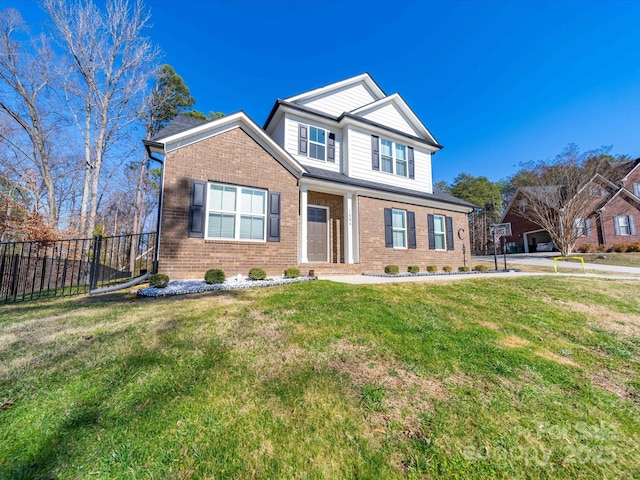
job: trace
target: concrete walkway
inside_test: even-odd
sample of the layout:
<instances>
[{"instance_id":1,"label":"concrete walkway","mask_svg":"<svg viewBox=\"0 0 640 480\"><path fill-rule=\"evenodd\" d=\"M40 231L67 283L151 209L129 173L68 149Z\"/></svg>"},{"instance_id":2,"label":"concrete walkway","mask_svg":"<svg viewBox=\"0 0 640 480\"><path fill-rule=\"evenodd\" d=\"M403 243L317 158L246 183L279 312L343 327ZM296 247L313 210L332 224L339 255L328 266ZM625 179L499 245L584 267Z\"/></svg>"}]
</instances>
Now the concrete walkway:
<instances>
[{"instance_id":1,"label":"concrete walkway","mask_svg":"<svg viewBox=\"0 0 640 480\"><path fill-rule=\"evenodd\" d=\"M599 278L617 280L635 280L640 281L640 268L594 264L585 263L587 274L582 273L582 265L578 262L557 261L558 273L538 272L507 272L472 274L433 275L398 277L385 277L358 275L320 275L318 279L353 284L370 284L416 282L435 282L493 278L512 278L528 276L572 276L584 278ZM526 254L507 254L507 268L516 269L521 265L548 267L553 268L553 261L548 252ZM494 256L474 256L470 262L470 266L479 261L494 262ZM498 256L498 269L504 268L504 256ZM577 271L581 273L568 273Z\"/></svg>"}]
</instances>

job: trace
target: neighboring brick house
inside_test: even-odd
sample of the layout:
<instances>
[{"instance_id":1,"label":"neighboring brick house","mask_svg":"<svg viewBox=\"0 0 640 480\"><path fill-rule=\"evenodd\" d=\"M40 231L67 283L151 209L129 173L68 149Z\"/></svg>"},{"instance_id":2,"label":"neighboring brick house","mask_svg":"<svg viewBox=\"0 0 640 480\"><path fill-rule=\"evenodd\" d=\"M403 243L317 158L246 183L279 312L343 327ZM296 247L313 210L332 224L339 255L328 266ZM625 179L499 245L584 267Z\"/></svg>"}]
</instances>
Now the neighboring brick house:
<instances>
[{"instance_id":1,"label":"neighboring brick house","mask_svg":"<svg viewBox=\"0 0 640 480\"><path fill-rule=\"evenodd\" d=\"M592 199L582 218L577 219L576 227L581 233L574 247L574 252L586 243L597 247L602 244L608 249L615 244L639 242L640 234L636 226L640 220L640 159L621 164L612 169L604 175L596 174L584 187ZM522 191L526 187L517 191L508 205L500 223L511 223L512 235L507 238L507 244L512 246L512 251L535 252L538 244L550 242L551 239L547 231L520 215L520 211L527 208L527 203Z\"/></svg>"},{"instance_id":2,"label":"neighboring brick house","mask_svg":"<svg viewBox=\"0 0 640 480\"><path fill-rule=\"evenodd\" d=\"M150 155L164 155L159 257L159 270L175 278L199 278L209 268L222 268L228 276L246 272L253 267L261 267L274 276L288 267L298 266L302 272L343 273L381 272L385 265L396 264L405 272L408 265L433 265L457 267L463 265L463 248L469 253L468 214L474 208L472 204L432 190L431 156L442 147L398 94L387 96L367 73L276 102L262 130L243 111L207 123L180 116L146 144Z\"/></svg>"}]
</instances>

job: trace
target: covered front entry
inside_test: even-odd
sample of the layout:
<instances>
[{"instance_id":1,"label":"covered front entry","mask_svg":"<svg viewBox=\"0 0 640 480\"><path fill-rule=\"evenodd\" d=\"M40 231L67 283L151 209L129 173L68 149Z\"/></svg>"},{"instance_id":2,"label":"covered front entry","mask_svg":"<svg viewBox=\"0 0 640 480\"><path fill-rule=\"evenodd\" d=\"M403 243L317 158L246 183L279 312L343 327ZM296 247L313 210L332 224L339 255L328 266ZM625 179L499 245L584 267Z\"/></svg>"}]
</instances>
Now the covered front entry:
<instances>
[{"instance_id":1,"label":"covered front entry","mask_svg":"<svg viewBox=\"0 0 640 480\"><path fill-rule=\"evenodd\" d=\"M328 242L329 230L328 225L329 211L328 207L308 206L307 211L307 246L308 260L311 262L328 262Z\"/></svg>"}]
</instances>

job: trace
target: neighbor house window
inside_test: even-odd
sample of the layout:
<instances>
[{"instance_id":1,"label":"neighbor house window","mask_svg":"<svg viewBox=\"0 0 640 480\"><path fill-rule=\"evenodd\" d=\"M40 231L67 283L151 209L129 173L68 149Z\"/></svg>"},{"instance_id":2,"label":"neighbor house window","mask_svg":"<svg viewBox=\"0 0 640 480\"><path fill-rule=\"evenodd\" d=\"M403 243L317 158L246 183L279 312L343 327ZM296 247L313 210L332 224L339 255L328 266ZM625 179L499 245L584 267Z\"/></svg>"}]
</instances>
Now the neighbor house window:
<instances>
[{"instance_id":1,"label":"neighbor house window","mask_svg":"<svg viewBox=\"0 0 640 480\"><path fill-rule=\"evenodd\" d=\"M446 239L445 220L445 216L441 215L434 215L433 219L434 221L434 229L435 245L435 249L442 250L446 250Z\"/></svg>"},{"instance_id":2,"label":"neighbor house window","mask_svg":"<svg viewBox=\"0 0 640 480\"><path fill-rule=\"evenodd\" d=\"M638 197L640 197L640 183L634 183L633 186L633 190L634 194Z\"/></svg>"},{"instance_id":3,"label":"neighbor house window","mask_svg":"<svg viewBox=\"0 0 640 480\"><path fill-rule=\"evenodd\" d=\"M266 224L266 191L252 188L210 183L209 185L208 200L206 238L213 239L224 239L264 241Z\"/></svg>"},{"instance_id":4,"label":"neighbor house window","mask_svg":"<svg viewBox=\"0 0 640 480\"><path fill-rule=\"evenodd\" d=\"M407 246L406 210L392 209L392 220L393 242L393 248L406 248Z\"/></svg>"},{"instance_id":5,"label":"neighbor house window","mask_svg":"<svg viewBox=\"0 0 640 480\"><path fill-rule=\"evenodd\" d=\"M519 212L521 213L525 213L527 210L528 205L526 200L521 200L519 204Z\"/></svg>"},{"instance_id":6,"label":"neighbor house window","mask_svg":"<svg viewBox=\"0 0 640 480\"><path fill-rule=\"evenodd\" d=\"M579 218L581 217L575 219L574 226L576 236L590 236L590 218Z\"/></svg>"},{"instance_id":7,"label":"neighbor house window","mask_svg":"<svg viewBox=\"0 0 640 480\"><path fill-rule=\"evenodd\" d=\"M616 235L635 235L635 228L633 216L622 215L614 217L614 226Z\"/></svg>"},{"instance_id":8,"label":"neighbor house window","mask_svg":"<svg viewBox=\"0 0 640 480\"><path fill-rule=\"evenodd\" d=\"M380 139L380 150L381 170L384 172L395 174L399 176L407 177L407 146L384 139Z\"/></svg>"},{"instance_id":9,"label":"neighbor house window","mask_svg":"<svg viewBox=\"0 0 640 480\"><path fill-rule=\"evenodd\" d=\"M326 130L313 126L309 126L309 157L324 161L325 160L326 142Z\"/></svg>"}]
</instances>

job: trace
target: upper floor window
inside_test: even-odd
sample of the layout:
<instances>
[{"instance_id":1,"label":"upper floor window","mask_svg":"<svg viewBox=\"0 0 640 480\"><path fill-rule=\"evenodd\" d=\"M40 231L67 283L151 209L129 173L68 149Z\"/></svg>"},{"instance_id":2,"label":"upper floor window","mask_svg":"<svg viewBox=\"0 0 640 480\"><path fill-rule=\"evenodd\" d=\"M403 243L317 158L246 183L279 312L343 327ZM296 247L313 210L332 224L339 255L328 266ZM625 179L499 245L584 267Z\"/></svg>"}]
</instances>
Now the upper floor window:
<instances>
[{"instance_id":1,"label":"upper floor window","mask_svg":"<svg viewBox=\"0 0 640 480\"><path fill-rule=\"evenodd\" d=\"M521 213L525 213L527 210L528 204L526 199L524 199L520 201L519 206L519 212Z\"/></svg>"},{"instance_id":2,"label":"upper floor window","mask_svg":"<svg viewBox=\"0 0 640 480\"><path fill-rule=\"evenodd\" d=\"M604 194L604 190L601 187L597 186L590 186L589 189L589 195L594 197L601 196Z\"/></svg>"},{"instance_id":3,"label":"upper floor window","mask_svg":"<svg viewBox=\"0 0 640 480\"><path fill-rule=\"evenodd\" d=\"M380 149L381 170L384 172L390 173L405 177L407 176L407 147L385 139L380 140L381 151Z\"/></svg>"},{"instance_id":4,"label":"upper floor window","mask_svg":"<svg viewBox=\"0 0 640 480\"><path fill-rule=\"evenodd\" d=\"M325 160L326 140L326 130L317 127L311 126L309 128L309 157L324 161Z\"/></svg>"},{"instance_id":5,"label":"upper floor window","mask_svg":"<svg viewBox=\"0 0 640 480\"><path fill-rule=\"evenodd\" d=\"M222 184L210 183L207 207L207 218L206 239L223 239L264 241L266 228L266 191L247 187L240 187Z\"/></svg>"},{"instance_id":6,"label":"upper floor window","mask_svg":"<svg viewBox=\"0 0 640 480\"><path fill-rule=\"evenodd\" d=\"M335 134L330 132L326 129L310 125L300 123L298 126L298 154L322 161L335 162L336 142Z\"/></svg>"},{"instance_id":7,"label":"upper floor window","mask_svg":"<svg viewBox=\"0 0 640 480\"><path fill-rule=\"evenodd\" d=\"M633 186L633 193L638 197L640 197L640 183L634 183Z\"/></svg>"}]
</instances>

